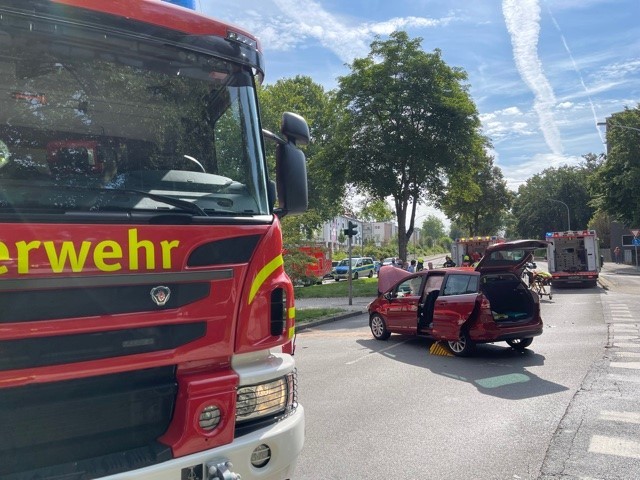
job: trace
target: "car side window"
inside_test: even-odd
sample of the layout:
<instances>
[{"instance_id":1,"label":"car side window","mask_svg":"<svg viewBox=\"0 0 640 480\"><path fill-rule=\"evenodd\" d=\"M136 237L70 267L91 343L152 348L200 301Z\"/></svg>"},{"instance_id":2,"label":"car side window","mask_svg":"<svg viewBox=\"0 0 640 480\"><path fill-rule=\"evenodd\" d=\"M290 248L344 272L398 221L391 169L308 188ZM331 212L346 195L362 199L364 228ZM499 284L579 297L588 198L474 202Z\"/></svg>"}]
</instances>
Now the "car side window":
<instances>
[{"instance_id":1,"label":"car side window","mask_svg":"<svg viewBox=\"0 0 640 480\"><path fill-rule=\"evenodd\" d=\"M406 280L398 285L396 292L397 297L411 296L415 296L419 295L420 291L420 287L422 282L422 276L413 277Z\"/></svg>"},{"instance_id":2,"label":"car side window","mask_svg":"<svg viewBox=\"0 0 640 480\"><path fill-rule=\"evenodd\" d=\"M478 276L472 275L450 275L447 279L442 294L446 296L451 295L458 295L470 293L476 293L478 289Z\"/></svg>"}]
</instances>

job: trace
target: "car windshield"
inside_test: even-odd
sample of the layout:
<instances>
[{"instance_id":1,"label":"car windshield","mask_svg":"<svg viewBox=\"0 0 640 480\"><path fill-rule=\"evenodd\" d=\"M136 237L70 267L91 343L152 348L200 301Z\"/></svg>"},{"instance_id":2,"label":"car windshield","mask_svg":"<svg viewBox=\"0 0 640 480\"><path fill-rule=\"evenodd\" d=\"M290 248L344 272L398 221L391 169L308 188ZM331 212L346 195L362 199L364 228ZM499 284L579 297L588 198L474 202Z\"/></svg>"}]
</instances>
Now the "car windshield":
<instances>
[{"instance_id":1,"label":"car windshield","mask_svg":"<svg viewBox=\"0 0 640 480\"><path fill-rule=\"evenodd\" d=\"M101 39L99 45L90 41L95 32L78 27L69 35L55 36L57 25L40 19L38 25L20 27L7 22L0 29L2 48L0 52L0 211L50 213L65 211L161 210L166 213L176 211L210 215L256 215L269 213L266 180L252 74L229 62L172 46L153 44L149 39L112 36L110 40ZM198 205L195 209L181 208L180 200ZM122 195L123 190L153 194Z\"/></svg>"}]
</instances>

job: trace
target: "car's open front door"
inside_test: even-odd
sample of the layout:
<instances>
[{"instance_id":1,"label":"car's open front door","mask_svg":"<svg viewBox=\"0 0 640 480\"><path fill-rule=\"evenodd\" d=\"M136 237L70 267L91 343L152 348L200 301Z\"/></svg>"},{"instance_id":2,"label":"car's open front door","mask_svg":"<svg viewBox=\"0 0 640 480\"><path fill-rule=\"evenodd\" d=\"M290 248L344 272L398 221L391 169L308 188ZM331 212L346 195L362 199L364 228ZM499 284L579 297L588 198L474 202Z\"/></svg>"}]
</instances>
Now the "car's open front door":
<instances>
[{"instance_id":1,"label":"car's open front door","mask_svg":"<svg viewBox=\"0 0 640 480\"><path fill-rule=\"evenodd\" d=\"M476 272L464 271L457 271L446 275L441 291L435 302L431 334L435 339L452 340L457 340L464 325L470 318L475 308L478 295L479 276Z\"/></svg>"}]
</instances>

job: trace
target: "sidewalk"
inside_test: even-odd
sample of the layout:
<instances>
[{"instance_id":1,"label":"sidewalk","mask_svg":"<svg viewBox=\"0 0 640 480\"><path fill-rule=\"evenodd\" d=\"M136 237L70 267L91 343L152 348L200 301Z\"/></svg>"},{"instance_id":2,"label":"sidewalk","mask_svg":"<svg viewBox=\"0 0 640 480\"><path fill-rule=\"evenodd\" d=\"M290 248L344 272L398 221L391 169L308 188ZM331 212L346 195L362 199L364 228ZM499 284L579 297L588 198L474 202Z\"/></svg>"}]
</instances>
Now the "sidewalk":
<instances>
[{"instance_id":1,"label":"sidewalk","mask_svg":"<svg viewBox=\"0 0 640 480\"><path fill-rule=\"evenodd\" d=\"M613 262L605 262L601 269L598 281L603 288L607 289L613 286L617 286L622 275L640 275L640 269L637 269L635 265L623 264L617 264Z\"/></svg>"}]
</instances>

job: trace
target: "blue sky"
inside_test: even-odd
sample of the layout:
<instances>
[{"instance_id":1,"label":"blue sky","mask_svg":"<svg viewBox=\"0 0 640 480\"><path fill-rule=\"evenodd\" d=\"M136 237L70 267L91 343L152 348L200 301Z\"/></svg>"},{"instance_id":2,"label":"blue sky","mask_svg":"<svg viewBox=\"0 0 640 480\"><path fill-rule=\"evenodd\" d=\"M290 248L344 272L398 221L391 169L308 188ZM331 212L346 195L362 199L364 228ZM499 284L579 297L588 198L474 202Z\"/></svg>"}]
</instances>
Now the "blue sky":
<instances>
[{"instance_id":1,"label":"blue sky","mask_svg":"<svg viewBox=\"0 0 640 480\"><path fill-rule=\"evenodd\" d=\"M406 30L411 37L421 37L424 50L440 49L446 62L467 71L471 95L479 111L484 133L492 140L494 148L491 153L502 170L510 188L515 189L528 178L546 168L579 163L583 154L604 152L605 128L595 124L627 106L634 107L640 102L640 0L265 0L196 0L196 6L202 12L242 27L257 35L262 44L267 67L265 84L304 74L328 89L337 88L337 77L350 73L347 65L355 58L366 56L375 34L385 37L394 30Z\"/></svg>"}]
</instances>

